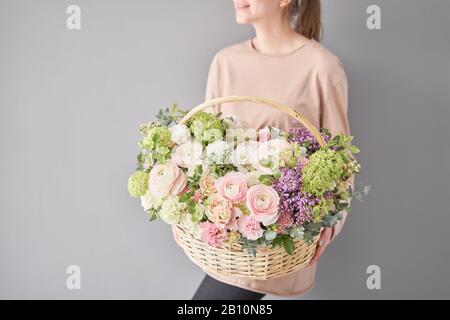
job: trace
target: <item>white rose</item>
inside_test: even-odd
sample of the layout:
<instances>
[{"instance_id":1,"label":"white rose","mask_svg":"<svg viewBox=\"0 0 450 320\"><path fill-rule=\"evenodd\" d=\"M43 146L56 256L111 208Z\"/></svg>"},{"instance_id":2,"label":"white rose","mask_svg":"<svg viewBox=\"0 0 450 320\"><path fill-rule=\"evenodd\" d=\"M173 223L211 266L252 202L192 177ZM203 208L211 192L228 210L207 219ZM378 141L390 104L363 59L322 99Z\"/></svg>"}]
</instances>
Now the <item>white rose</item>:
<instances>
[{"instance_id":1,"label":"white rose","mask_svg":"<svg viewBox=\"0 0 450 320\"><path fill-rule=\"evenodd\" d=\"M248 123L246 121L239 117L234 115L230 115L226 116L222 114L221 117L224 121L228 125L230 129L245 128L249 127Z\"/></svg>"},{"instance_id":2,"label":"white rose","mask_svg":"<svg viewBox=\"0 0 450 320\"><path fill-rule=\"evenodd\" d=\"M146 194L140 197L141 201L141 204L145 211L149 210L150 209L157 209L162 204L162 200L151 195L150 190L147 190Z\"/></svg>"},{"instance_id":3,"label":"white rose","mask_svg":"<svg viewBox=\"0 0 450 320\"><path fill-rule=\"evenodd\" d=\"M260 143L260 144L258 152L258 156L259 160L266 159L270 156L277 158L279 156L280 152L286 149L291 149L292 145L286 140L282 139L273 139Z\"/></svg>"},{"instance_id":4,"label":"white rose","mask_svg":"<svg viewBox=\"0 0 450 320\"><path fill-rule=\"evenodd\" d=\"M268 173L260 170L253 170L255 171L250 171L244 174L244 179L246 180L247 184L249 187L255 185L260 184L259 178L262 174L263 175Z\"/></svg>"},{"instance_id":5,"label":"white rose","mask_svg":"<svg viewBox=\"0 0 450 320\"><path fill-rule=\"evenodd\" d=\"M232 163L237 166L250 164L251 165L257 165L258 157L259 142L252 140L240 143L239 143L234 151L233 151L231 159Z\"/></svg>"},{"instance_id":6,"label":"white rose","mask_svg":"<svg viewBox=\"0 0 450 320\"><path fill-rule=\"evenodd\" d=\"M226 141L233 145L237 145L244 142L248 141L257 140L257 130L250 128L237 128L235 129L228 129L226 130L226 134L225 141Z\"/></svg>"},{"instance_id":7,"label":"white rose","mask_svg":"<svg viewBox=\"0 0 450 320\"><path fill-rule=\"evenodd\" d=\"M179 145L184 143L188 141L189 140L191 136L190 131L188 127L184 125L177 124L169 128L169 130L171 134L171 140L175 143Z\"/></svg>"},{"instance_id":8,"label":"white rose","mask_svg":"<svg viewBox=\"0 0 450 320\"><path fill-rule=\"evenodd\" d=\"M201 160L203 152L203 148L200 142L194 141L190 141L182 144L177 147L172 154L172 159L176 165L180 167L187 168L197 165L202 164L202 160Z\"/></svg>"},{"instance_id":9,"label":"white rose","mask_svg":"<svg viewBox=\"0 0 450 320\"><path fill-rule=\"evenodd\" d=\"M192 215L189 213L183 213L180 218L179 223L182 227L191 233L195 238L199 239L201 238L201 234L199 226L199 224L192 221Z\"/></svg>"},{"instance_id":10,"label":"white rose","mask_svg":"<svg viewBox=\"0 0 450 320\"><path fill-rule=\"evenodd\" d=\"M206 147L206 157L213 161L215 163L221 163L219 164L225 163L225 160L227 160L227 155L228 155L230 151L230 146L224 141L221 140L213 142Z\"/></svg>"}]
</instances>

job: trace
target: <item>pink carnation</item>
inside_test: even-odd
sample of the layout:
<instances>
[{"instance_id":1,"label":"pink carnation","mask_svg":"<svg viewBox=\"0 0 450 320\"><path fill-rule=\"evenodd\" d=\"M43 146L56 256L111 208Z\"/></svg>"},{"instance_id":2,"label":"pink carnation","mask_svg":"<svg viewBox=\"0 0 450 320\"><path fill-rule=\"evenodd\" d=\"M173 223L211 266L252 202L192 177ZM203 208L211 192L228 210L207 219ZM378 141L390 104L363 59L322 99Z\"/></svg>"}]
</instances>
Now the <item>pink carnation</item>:
<instances>
[{"instance_id":1,"label":"pink carnation","mask_svg":"<svg viewBox=\"0 0 450 320\"><path fill-rule=\"evenodd\" d=\"M202 194L200 190L196 190L193 196L193 200L196 202L199 202L202 198Z\"/></svg>"},{"instance_id":2,"label":"pink carnation","mask_svg":"<svg viewBox=\"0 0 450 320\"><path fill-rule=\"evenodd\" d=\"M245 215L241 217L240 217L238 221L239 232L245 237L250 240L256 240L262 237L264 232L264 231L261 227L259 222L257 221L256 220L254 216Z\"/></svg>"},{"instance_id":3,"label":"pink carnation","mask_svg":"<svg viewBox=\"0 0 450 320\"><path fill-rule=\"evenodd\" d=\"M216 226L215 224L208 222L204 222L199 225L199 226L201 234L201 239L205 242L214 247L219 247L227 238L227 233L225 229L221 229Z\"/></svg>"}]
</instances>

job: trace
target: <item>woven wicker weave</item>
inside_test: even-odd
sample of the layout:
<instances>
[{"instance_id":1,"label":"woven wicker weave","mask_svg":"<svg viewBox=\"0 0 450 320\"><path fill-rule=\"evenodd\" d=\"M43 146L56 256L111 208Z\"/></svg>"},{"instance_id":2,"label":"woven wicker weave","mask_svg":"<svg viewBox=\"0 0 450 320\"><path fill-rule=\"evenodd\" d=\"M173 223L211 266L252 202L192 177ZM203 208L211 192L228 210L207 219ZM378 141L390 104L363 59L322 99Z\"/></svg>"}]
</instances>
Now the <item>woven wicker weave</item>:
<instances>
[{"instance_id":1,"label":"woven wicker weave","mask_svg":"<svg viewBox=\"0 0 450 320\"><path fill-rule=\"evenodd\" d=\"M275 248L269 247L258 247L255 256L252 254L239 243L235 243L231 245L225 244L218 248L213 247L202 241L196 238L188 231L177 225L175 229L179 244L190 259L204 270L211 273L263 280L278 278L298 270L308 265L314 255L317 242L319 237L316 237L314 243L308 244L300 240L294 241L295 245L295 252L292 256L285 252L284 248L280 247ZM208 107L229 102L252 102L267 105L285 112L297 120L307 129L311 132L321 146L324 146L324 141L317 128L308 120L302 115L289 107L264 98L247 96L228 96L210 100L197 106L187 113L180 123L183 124L196 113Z\"/></svg>"}]
</instances>

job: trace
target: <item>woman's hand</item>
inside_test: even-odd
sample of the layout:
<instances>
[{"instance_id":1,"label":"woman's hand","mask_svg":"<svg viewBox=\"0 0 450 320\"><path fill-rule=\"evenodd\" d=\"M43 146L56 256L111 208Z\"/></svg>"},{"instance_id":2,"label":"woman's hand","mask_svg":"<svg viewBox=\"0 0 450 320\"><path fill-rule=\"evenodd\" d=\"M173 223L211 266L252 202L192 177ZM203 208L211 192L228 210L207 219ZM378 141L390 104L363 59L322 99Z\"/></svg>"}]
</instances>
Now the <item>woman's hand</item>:
<instances>
[{"instance_id":1,"label":"woman's hand","mask_svg":"<svg viewBox=\"0 0 450 320\"><path fill-rule=\"evenodd\" d=\"M330 244L332 235L333 233L333 229L331 228L325 228L321 233L316 249L315 254L310 262L310 266L318 261L328 245Z\"/></svg>"}]
</instances>

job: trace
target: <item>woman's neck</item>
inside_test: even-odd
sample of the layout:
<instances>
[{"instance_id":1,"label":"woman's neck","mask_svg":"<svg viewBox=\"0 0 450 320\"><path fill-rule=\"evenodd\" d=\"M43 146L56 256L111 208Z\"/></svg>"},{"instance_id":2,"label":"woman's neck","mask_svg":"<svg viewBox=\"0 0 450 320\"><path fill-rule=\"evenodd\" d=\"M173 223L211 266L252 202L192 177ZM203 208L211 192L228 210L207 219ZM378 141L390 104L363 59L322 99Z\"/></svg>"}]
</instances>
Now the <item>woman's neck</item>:
<instances>
[{"instance_id":1,"label":"woman's neck","mask_svg":"<svg viewBox=\"0 0 450 320\"><path fill-rule=\"evenodd\" d=\"M287 19L283 18L279 23L270 22L272 23L264 23L263 21L253 24L256 34L256 36L253 40L253 46L259 51L264 54L273 55L281 55L288 54L296 49L307 41L307 39L292 29Z\"/></svg>"}]
</instances>

